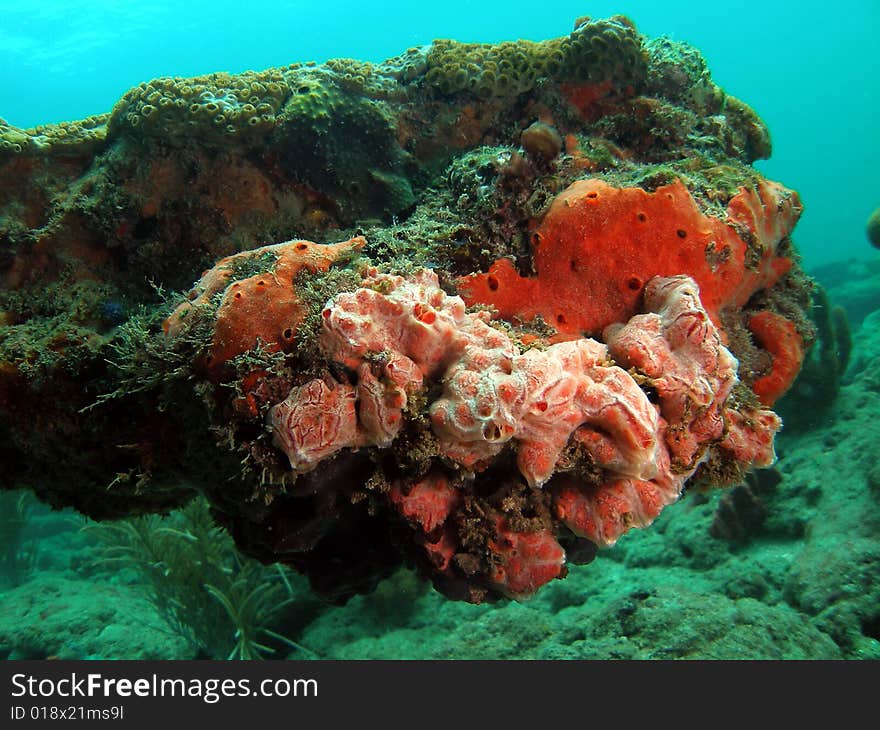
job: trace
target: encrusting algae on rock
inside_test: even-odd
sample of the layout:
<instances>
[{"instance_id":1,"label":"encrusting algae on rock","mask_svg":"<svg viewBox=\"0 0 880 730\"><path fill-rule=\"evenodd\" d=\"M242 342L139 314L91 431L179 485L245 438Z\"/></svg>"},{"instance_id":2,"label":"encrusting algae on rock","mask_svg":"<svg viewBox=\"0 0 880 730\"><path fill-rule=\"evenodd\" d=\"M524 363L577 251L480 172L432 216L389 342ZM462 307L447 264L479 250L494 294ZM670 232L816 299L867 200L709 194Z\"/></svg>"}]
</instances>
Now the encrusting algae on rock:
<instances>
[{"instance_id":1,"label":"encrusting algae on rock","mask_svg":"<svg viewBox=\"0 0 880 730\"><path fill-rule=\"evenodd\" d=\"M768 132L754 111L713 84L699 52L681 43L643 39L628 18L580 19L570 36L538 43L464 44L444 40L375 65L343 59L242 74L154 80L128 92L109 116L28 131L0 123L0 448L3 489L28 483L52 505L71 505L98 519L173 508L200 491L242 550L266 562L283 562L308 575L316 591L338 602L370 589L402 563L411 564L448 596L474 602L527 596L636 527L646 527L690 485L706 487L737 484L750 468L770 465L780 420L770 408L792 383L815 337L809 318L810 288L789 238L802 210L797 194L761 177L750 164L771 151Z\"/></svg>"}]
</instances>

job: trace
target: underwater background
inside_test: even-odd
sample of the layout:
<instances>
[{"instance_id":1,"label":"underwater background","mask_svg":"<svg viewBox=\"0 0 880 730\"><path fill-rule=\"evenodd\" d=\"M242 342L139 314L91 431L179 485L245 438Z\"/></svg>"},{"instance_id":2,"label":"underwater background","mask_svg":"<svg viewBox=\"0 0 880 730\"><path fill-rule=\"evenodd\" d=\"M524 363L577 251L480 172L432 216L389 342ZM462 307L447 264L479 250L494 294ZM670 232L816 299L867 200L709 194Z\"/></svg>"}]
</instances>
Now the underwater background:
<instances>
[{"instance_id":1,"label":"underwater background","mask_svg":"<svg viewBox=\"0 0 880 730\"><path fill-rule=\"evenodd\" d=\"M372 593L336 607L320 601L297 574L242 558L199 501L167 517L152 516L98 525L72 512L52 512L25 492L0 493L0 655L9 658L470 658L880 658L880 351L880 254L866 242L865 222L880 202L879 79L871 54L880 24L880 2L864 0L833 7L819 2L778 2L757 7L683 2L464 2L456 0L428 6L401 3L145 2L0 2L0 117L19 127L77 119L109 110L126 89L157 76L190 76L221 70L234 72L342 56L376 62L438 37L477 42L548 38L568 34L576 17L628 14L642 34L690 42L705 56L716 83L754 108L771 129L773 156L755 165L764 175L798 191L806 209L793 235L805 269L825 287L825 311L842 306L848 324L846 334L826 323L827 347L848 350L839 370L826 373L779 404L786 427L777 440L778 463L729 491L687 495L646 531L634 530L588 566L578 567L527 602L477 606L447 600L403 569Z\"/></svg>"}]
</instances>

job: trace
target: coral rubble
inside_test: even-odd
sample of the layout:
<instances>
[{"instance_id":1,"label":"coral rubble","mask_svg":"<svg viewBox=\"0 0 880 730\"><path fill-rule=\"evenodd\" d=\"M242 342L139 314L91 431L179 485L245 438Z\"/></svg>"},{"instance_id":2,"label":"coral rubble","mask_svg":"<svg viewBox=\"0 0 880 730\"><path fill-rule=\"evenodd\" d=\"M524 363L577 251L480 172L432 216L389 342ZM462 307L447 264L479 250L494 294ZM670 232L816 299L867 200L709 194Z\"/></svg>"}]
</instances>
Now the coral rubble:
<instances>
[{"instance_id":1,"label":"coral rubble","mask_svg":"<svg viewBox=\"0 0 880 730\"><path fill-rule=\"evenodd\" d=\"M153 80L129 91L109 115L28 130L0 126L0 488L28 485L54 506L70 505L98 519L170 509L200 491L241 549L266 562L283 562L307 574L318 592L340 602L371 589L403 562L410 563L447 595L473 602L529 595L635 527L645 527L691 483L706 487L739 484L750 468L770 466L779 419L770 407L792 384L816 335L808 315L810 290L790 238L802 208L796 193L761 177L750 164L770 154L769 134L754 111L713 84L700 53L684 44L643 38L627 18L580 19L571 35L538 43L464 44L444 39L376 65L343 59L242 74Z\"/></svg>"}]
</instances>

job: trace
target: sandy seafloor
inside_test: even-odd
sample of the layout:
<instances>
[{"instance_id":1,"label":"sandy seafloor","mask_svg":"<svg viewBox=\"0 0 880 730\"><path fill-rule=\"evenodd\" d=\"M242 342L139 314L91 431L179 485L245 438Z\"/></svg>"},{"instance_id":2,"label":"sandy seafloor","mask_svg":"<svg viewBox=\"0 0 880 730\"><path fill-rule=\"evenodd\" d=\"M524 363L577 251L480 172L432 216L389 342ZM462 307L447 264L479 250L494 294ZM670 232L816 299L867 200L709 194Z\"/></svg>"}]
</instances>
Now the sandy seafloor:
<instances>
[{"instance_id":1,"label":"sandy seafloor","mask_svg":"<svg viewBox=\"0 0 880 730\"><path fill-rule=\"evenodd\" d=\"M810 428L784 431L777 440L779 485L757 491L766 519L751 524L743 512L741 538L729 542L709 535L723 493L689 494L662 514L650 529L632 531L587 566L573 566L567 579L552 582L528 602L475 606L447 600L403 569L369 595L356 597L343 607L326 605L312 595L303 579L292 578L296 596L279 629L311 652L292 651L288 658L373 659L653 659L880 659L880 324L880 260L824 267L820 273L834 301L847 304L855 350L834 407ZM36 548L34 569L16 586L0 587L0 658L193 659L194 649L171 631L149 600L147 589L136 572L96 562L101 549L72 512L53 513L40 506L31 509L24 551Z\"/></svg>"}]
</instances>

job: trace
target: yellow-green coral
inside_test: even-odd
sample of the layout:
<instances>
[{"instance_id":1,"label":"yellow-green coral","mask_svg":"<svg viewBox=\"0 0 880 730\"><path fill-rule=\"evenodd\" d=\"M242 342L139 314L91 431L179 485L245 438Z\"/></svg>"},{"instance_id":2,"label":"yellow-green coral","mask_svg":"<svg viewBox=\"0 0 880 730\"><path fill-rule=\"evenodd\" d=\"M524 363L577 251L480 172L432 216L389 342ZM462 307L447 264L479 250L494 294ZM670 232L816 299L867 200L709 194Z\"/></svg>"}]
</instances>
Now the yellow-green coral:
<instances>
[{"instance_id":1,"label":"yellow-green coral","mask_svg":"<svg viewBox=\"0 0 880 730\"><path fill-rule=\"evenodd\" d=\"M394 215L414 203L412 190L403 170L404 155L397 142L394 128L385 105L341 84L338 75L345 61L335 64L335 71L324 67L302 68L287 75L292 94L279 114L277 138L282 141L281 166L296 179L331 196L336 202L340 216L347 221L366 214Z\"/></svg>"},{"instance_id":2,"label":"yellow-green coral","mask_svg":"<svg viewBox=\"0 0 880 730\"><path fill-rule=\"evenodd\" d=\"M406 92L403 86L425 70L425 54L421 49L411 48L405 53L377 64L346 58L329 59L323 66L333 73L335 82L344 89L375 99L387 100L404 98Z\"/></svg>"},{"instance_id":3,"label":"yellow-green coral","mask_svg":"<svg viewBox=\"0 0 880 730\"><path fill-rule=\"evenodd\" d=\"M649 59L648 84L652 95L664 98L684 105L702 115L717 114L723 102L724 93L712 80L706 61L700 51L686 43L662 37L647 42L645 46Z\"/></svg>"},{"instance_id":4,"label":"yellow-green coral","mask_svg":"<svg viewBox=\"0 0 880 730\"><path fill-rule=\"evenodd\" d=\"M424 75L427 68L427 58L430 46L412 47L397 56L388 59L375 67L377 71L398 80L402 84L408 84Z\"/></svg>"},{"instance_id":5,"label":"yellow-green coral","mask_svg":"<svg viewBox=\"0 0 880 730\"><path fill-rule=\"evenodd\" d=\"M31 144L30 137L22 130L15 127L0 119L0 152L13 153L20 153L26 150Z\"/></svg>"},{"instance_id":6,"label":"yellow-green coral","mask_svg":"<svg viewBox=\"0 0 880 730\"><path fill-rule=\"evenodd\" d=\"M42 125L26 130L17 128L0 119L0 153L23 154L34 154L39 153L69 155L91 154L104 142L106 135L106 125L109 114L89 116L82 120Z\"/></svg>"},{"instance_id":7,"label":"yellow-green coral","mask_svg":"<svg viewBox=\"0 0 880 730\"><path fill-rule=\"evenodd\" d=\"M732 133L739 137L737 146L744 151L745 156L749 162L759 159L767 159L771 156L772 148L769 130L764 122L749 105L735 97L726 94L724 98L724 106L723 111Z\"/></svg>"},{"instance_id":8,"label":"yellow-green coral","mask_svg":"<svg viewBox=\"0 0 880 730\"><path fill-rule=\"evenodd\" d=\"M111 131L136 131L140 134L171 137L197 134L201 138L229 138L258 139L273 129L276 123L276 115L291 93L283 71L279 68L260 72L250 71L236 75L217 73L192 78L164 77L143 83L127 92L115 106L110 119Z\"/></svg>"},{"instance_id":9,"label":"yellow-green coral","mask_svg":"<svg viewBox=\"0 0 880 730\"><path fill-rule=\"evenodd\" d=\"M329 59L325 64L326 68L335 73L337 82L343 87L349 90L361 93L368 94L376 84L377 76L374 71L374 66L370 63L347 58Z\"/></svg>"},{"instance_id":10,"label":"yellow-green coral","mask_svg":"<svg viewBox=\"0 0 880 730\"><path fill-rule=\"evenodd\" d=\"M637 87L646 78L647 62L640 38L631 22L620 15L608 20L581 22L569 36L537 42L522 40L497 44L462 43L443 39L435 41L427 55L426 85L445 96L467 91L481 98L518 94L533 88L538 79L544 77L559 81L598 82L611 79L623 86L630 85Z\"/></svg>"}]
</instances>

